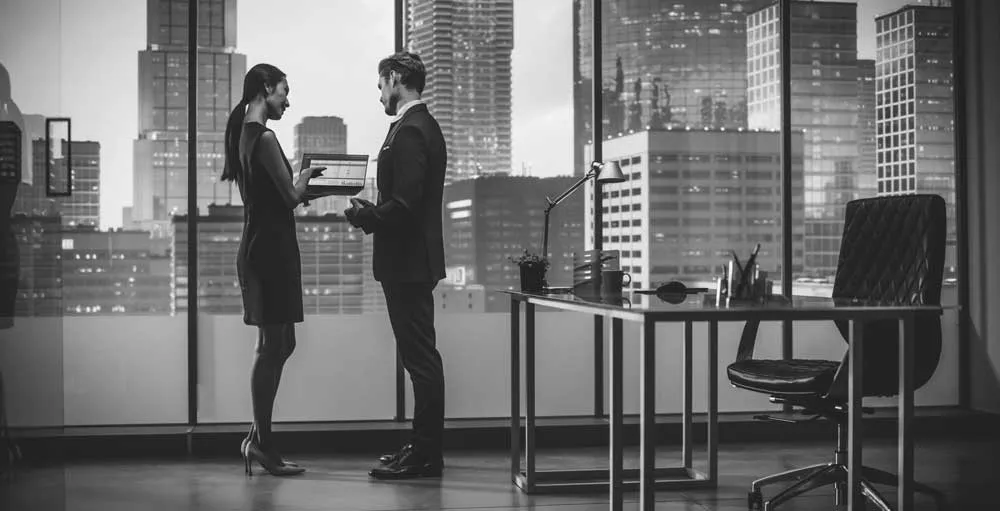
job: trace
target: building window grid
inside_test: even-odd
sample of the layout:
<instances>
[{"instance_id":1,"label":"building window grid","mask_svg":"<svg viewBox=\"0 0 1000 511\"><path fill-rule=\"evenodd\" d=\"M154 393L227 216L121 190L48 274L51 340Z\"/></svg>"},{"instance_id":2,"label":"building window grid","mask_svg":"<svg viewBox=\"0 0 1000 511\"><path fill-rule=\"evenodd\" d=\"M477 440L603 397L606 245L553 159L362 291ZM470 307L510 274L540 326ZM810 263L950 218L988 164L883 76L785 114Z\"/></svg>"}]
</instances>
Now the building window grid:
<instances>
[{"instance_id":1,"label":"building window grid","mask_svg":"<svg viewBox=\"0 0 1000 511\"><path fill-rule=\"evenodd\" d=\"M878 25L879 52L882 57L892 56L876 68L877 128L878 137L882 143L877 146L878 186L879 193L915 192L915 106L914 87L915 63L913 57L914 46L912 12L908 10L901 22L902 15L891 18L892 22L888 25L881 19Z\"/></svg>"}]
</instances>

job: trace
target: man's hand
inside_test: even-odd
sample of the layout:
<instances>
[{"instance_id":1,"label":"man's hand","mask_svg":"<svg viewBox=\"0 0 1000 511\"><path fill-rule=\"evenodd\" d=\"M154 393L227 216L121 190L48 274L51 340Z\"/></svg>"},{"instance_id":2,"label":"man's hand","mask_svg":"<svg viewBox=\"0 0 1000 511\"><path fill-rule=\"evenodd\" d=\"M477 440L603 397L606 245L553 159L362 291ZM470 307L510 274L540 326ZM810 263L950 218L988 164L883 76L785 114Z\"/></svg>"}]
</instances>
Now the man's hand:
<instances>
[{"instance_id":1,"label":"man's hand","mask_svg":"<svg viewBox=\"0 0 1000 511\"><path fill-rule=\"evenodd\" d=\"M361 226L357 222L357 216L358 208L353 206L344 210L344 214L350 224L355 228L359 228Z\"/></svg>"},{"instance_id":2,"label":"man's hand","mask_svg":"<svg viewBox=\"0 0 1000 511\"><path fill-rule=\"evenodd\" d=\"M367 234L371 234L375 227L377 219L374 206L360 207L355 206L344 211L344 214L348 221L353 227L362 229Z\"/></svg>"},{"instance_id":3,"label":"man's hand","mask_svg":"<svg viewBox=\"0 0 1000 511\"><path fill-rule=\"evenodd\" d=\"M375 204L367 200L360 198L353 197L349 200L353 207L359 210L368 207L374 207Z\"/></svg>"}]
</instances>

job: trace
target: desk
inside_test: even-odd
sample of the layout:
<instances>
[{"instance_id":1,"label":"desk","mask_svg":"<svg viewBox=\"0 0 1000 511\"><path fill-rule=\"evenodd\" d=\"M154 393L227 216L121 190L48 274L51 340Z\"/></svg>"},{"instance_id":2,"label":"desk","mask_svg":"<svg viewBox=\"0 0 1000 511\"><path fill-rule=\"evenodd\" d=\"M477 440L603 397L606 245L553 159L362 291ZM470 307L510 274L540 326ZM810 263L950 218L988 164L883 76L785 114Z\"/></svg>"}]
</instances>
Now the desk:
<instances>
[{"instance_id":1,"label":"desk","mask_svg":"<svg viewBox=\"0 0 1000 511\"><path fill-rule=\"evenodd\" d=\"M918 314L941 313L940 306L897 306L813 297L776 298L764 304L715 305L714 296L693 295L682 303L672 304L653 296L627 293L619 300L604 300L568 294L549 294L502 291L510 296L511 372L511 473L514 484L525 493L609 491L610 510L622 510L624 490L639 488L640 510L654 510L655 490L716 487L718 479L718 322L723 321L845 320L851 322L848 347L849 371L848 488L852 490L848 510L864 510L859 480L855 478L861 467L862 370L863 342L861 327L864 321L894 319L900 321L899 380L899 398L898 501L900 509L912 509L913 441L910 426L913 416L913 357L914 317ZM609 366L609 470L537 471L535 465L535 346L534 315L536 306L612 318ZM683 414L682 467L655 468L655 325L662 322L684 322ZM625 471L623 465L623 408L622 404L623 320L640 323L640 465L638 470ZM707 439L708 473L692 469L691 457L693 324L697 321L708 322L708 388ZM525 402L524 470L521 469L520 342L521 304L525 308Z\"/></svg>"}]
</instances>

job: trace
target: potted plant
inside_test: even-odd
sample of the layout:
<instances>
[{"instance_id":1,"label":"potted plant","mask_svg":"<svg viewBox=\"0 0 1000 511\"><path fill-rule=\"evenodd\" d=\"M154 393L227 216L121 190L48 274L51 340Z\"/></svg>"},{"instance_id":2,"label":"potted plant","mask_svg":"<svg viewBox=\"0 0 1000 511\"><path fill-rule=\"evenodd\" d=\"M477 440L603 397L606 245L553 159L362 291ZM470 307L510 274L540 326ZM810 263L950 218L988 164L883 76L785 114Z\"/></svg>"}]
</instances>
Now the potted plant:
<instances>
[{"instance_id":1,"label":"potted plant","mask_svg":"<svg viewBox=\"0 0 1000 511\"><path fill-rule=\"evenodd\" d=\"M522 254L516 257L508 257L510 261L518 265L520 272L521 291L526 292L538 292L543 290L545 283L545 274L549 266L549 262L546 258L534 253L532 253L525 249Z\"/></svg>"}]
</instances>

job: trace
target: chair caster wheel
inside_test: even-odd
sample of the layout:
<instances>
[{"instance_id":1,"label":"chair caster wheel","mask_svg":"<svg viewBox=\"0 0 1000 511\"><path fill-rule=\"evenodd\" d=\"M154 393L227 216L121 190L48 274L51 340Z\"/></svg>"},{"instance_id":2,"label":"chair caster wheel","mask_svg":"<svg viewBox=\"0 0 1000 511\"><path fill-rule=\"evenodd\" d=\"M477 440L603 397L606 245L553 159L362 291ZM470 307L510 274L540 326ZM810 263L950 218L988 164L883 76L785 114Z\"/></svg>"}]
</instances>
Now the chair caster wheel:
<instances>
[{"instance_id":1,"label":"chair caster wheel","mask_svg":"<svg viewBox=\"0 0 1000 511\"><path fill-rule=\"evenodd\" d=\"M762 494L758 491L752 491L748 493L748 511L763 511L764 507L763 499Z\"/></svg>"}]
</instances>

